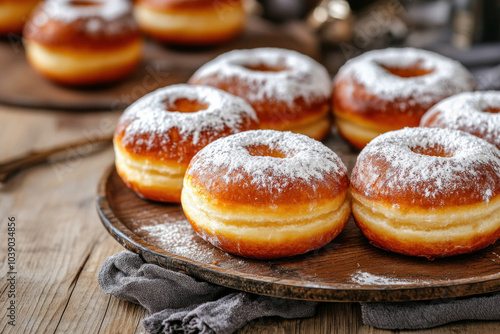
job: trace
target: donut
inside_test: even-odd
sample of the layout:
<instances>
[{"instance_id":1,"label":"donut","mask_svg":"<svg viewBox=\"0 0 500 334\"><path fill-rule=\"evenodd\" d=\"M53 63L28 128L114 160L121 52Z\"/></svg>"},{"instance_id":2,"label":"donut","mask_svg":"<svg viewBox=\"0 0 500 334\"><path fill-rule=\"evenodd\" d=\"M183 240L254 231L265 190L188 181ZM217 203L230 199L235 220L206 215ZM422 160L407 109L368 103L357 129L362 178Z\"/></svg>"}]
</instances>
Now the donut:
<instances>
[{"instance_id":1,"label":"donut","mask_svg":"<svg viewBox=\"0 0 500 334\"><path fill-rule=\"evenodd\" d=\"M361 149L370 141L381 133L401 129L405 127L418 127L423 114L436 103L452 95L466 91L474 90L476 86L472 75L459 63L445 57L432 52L411 48L390 48L382 50L370 51L349 61L341 67L334 79L333 98L332 106L336 124L341 136L356 148Z\"/></svg>"},{"instance_id":2,"label":"donut","mask_svg":"<svg viewBox=\"0 0 500 334\"><path fill-rule=\"evenodd\" d=\"M134 14L141 29L152 37L161 42L183 45L209 45L218 44L234 38L242 31L245 23L246 16L242 0L139 0L135 1Z\"/></svg>"},{"instance_id":3,"label":"donut","mask_svg":"<svg viewBox=\"0 0 500 334\"><path fill-rule=\"evenodd\" d=\"M143 97L127 108L119 120L114 137L115 162L116 170L126 185L143 198L158 201L180 203L180 198L184 174L191 159L200 149L216 139L239 132L258 128L258 121L254 111L244 100L212 87L194 86L180 84L162 88Z\"/></svg>"},{"instance_id":4,"label":"donut","mask_svg":"<svg viewBox=\"0 0 500 334\"><path fill-rule=\"evenodd\" d=\"M429 127L448 128L468 132L489 142L500 149L500 92L496 91L482 91L480 92L467 92L456 95L446 99L432 107L422 118L420 125L424 127Z\"/></svg>"},{"instance_id":5,"label":"donut","mask_svg":"<svg viewBox=\"0 0 500 334\"><path fill-rule=\"evenodd\" d=\"M132 15L130 3L126 0L107 1L103 0L88 0L84 1L66 0L48 0L38 6L25 28L24 34L27 59L34 68L45 77L62 84L79 86L100 84L115 81L128 75L135 69L141 58L142 41L140 33Z\"/></svg>"},{"instance_id":6,"label":"donut","mask_svg":"<svg viewBox=\"0 0 500 334\"><path fill-rule=\"evenodd\" d=\"M203 66L189 79L189 83L213 86L243 98L252 105L258 116L262 129L270 129L282 131L290 131L303 134L318 140L322 139L330 132L331 120L329 113L331 94L331 84L329 75L324 67L309 57L294 51L276 48L258 48L247 50L235 50L221 55Z\"/></svg>"},{"instance_id":7,"label":"donut","mask_svg":"<svg viewBox=\"0 0 500 334\"><path fill-rule=\"evenodd\" d=\"M253 259L268 259L298 255L319 248L328 243L340 233L350 216L350 200L348 194L349 181L346 167L335 153L321 143L304 135L272 130L255 130L232 135L218 140L208 145L194 156L186 171L181 199L183 211L197 234L211 244L229 253Z\"/></svg>"},{"instance_id":8,"label":"donut","mask_svg":"<svg viewBox=\"0 0 500 334\"><path fill-rule=\"evenodd\" d=\"M379 136L369 143L360 153L351 175L352 212L358 226L373 245L390 251L407 255L425 257L430 259L468 253L484 248L493 243L500 237L500 151L493 145L473 135L457 130L419 127L392 131Z\"/></svg>"},{"instance_id":9,"label":"donut","mask_svg":"<svg viewBox=\"0 0 500 334\"><path fill-rule=\"evenodd\" d=\"M41 0L0 0L0 35L6 35L12 33L21 33L24 25L33 9Z\"/></svg>"}]
</instances>

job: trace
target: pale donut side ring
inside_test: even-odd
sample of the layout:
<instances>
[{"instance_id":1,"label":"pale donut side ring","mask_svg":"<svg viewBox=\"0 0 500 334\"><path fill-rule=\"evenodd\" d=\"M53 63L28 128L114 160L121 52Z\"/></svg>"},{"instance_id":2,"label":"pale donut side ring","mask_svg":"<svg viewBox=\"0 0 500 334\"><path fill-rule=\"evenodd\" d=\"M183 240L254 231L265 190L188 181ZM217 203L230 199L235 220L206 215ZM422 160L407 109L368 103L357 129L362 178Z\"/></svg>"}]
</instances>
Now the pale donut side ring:
<instances>
[{"instance_id":1,"label":"pale donut side ring","mask_svg":"<svg viewBox=\"0 0 500 334\"><path fill-rule=\"evenodd\" d=\"M338 156L326 146L304 135L267 130L245 132L217 140L200 151L192 160L186 172L181 200L184 212L196 232L207 241L230 253L246 257L263 259L297 255L321 247L332 240L342 230L350 215L350 200L347 194L348 184L347 169Z\"/></svg>"},{"instance_id":2,"label":"pale donut side ring","mask_svg":"<svg viewBox=\"0 0 500 334\"><path fill-rule=\"evenodd\" d=\"M149 94L140 99L126 110L120 119L115 133L114 142L117 171L127 185L141 196L158 201L179 202L184 173L192 157L202 148L215 139L242 131L258 128L258 121L254 111L244 100L212 87L193 86L181 84L166 87Z\"/></svg>"},{"instance_id":3,"label":"pale donut side ring","mask_svg":"<svg viewBox=\"0 0 500 334\"><path fill-rule=\"evenodd\" d=\"M421 126L426 127L435 127L459 130L470 133L487 141L494 145L500 149L500 92L496 91L481 91L479 92L468 92L455 95L442 101L429 110L423 117L421 121Z\"/></svg>"},{"instance_id":4,"label":"pale donut side ring","mask_svg":"<svg viewBox=\"0 0 500 334\"><path fill-rule=\"evenodd\" d=\"M351 193L353 201L353 215L358 225L371 242L379 247L403 254L432 258L467 253L483 248L495 242L500 236L500 150L483 140L467 133L448 129L430 128L407 128L381 135L372 141L360 154L351 176Z\"/></svg>"},{"instance_id":5,"label":"pale donut side ring","mask_svg":"<svg viewBox=\"0 0 500 334\"><path fill-rule=\"evenodd\" d=\"M241 0L191 0L187 1L169 0L137 0L134 7L134 14L141 29L154 38L162 42L184 45L211 45L227 41L237 36L243 30L246 19L246 14Z\"/></svg>"}]
</instances>

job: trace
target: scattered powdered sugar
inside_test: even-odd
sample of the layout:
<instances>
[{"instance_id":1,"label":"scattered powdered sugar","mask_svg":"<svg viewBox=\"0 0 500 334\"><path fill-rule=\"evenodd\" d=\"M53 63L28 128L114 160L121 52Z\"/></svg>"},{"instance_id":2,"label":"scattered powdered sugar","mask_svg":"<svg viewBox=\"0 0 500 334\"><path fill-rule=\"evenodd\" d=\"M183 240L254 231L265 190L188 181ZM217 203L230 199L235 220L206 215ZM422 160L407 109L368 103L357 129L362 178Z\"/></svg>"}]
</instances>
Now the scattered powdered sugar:
<instances>
[{"instance_id":1,"label":"scattered powdered sugar","mask_svg":"<svg viewBox=\"0 0 500 334\"><path fill-rule=\"evenodd\" d=\"M479 92L466 92L448 98L437 104L424 115L421 121L421 126L447 128L465 131L480 137L500 148L500 113L496 113L486 112L490 109L500 109L500 92L496 91L483 91Z\"/></svg>"},{"instance_id":2,"label":"scattered powdered sugar","mask_svg":"<svg viewBox=\"0 0 500 334\"><path fill-rule=\"evenodd\" d=\"M245 98L248 102L261 101L265 99L283 101L291 106L297 98L303 98L306 104L321 99L328 99L331 94L331 81L328 73L323 66L308 56L290 50L275 48L259 48L246 50L234 50L219 56L198 69L189 81L191 82L214 75L229 82L236 80L248 83L251 88L243 95L234 93ZM259 66L264 65L271 67L284 68L280 71L264 71L252 70L244 66ZM237 87L229 87L231 91Z\"/></svg>"},{"instance_id":3,"label":"scattered powdered sugar","mask_svg":"<svg viewBox=\"0 0 500 334\"><path fill-rule=\"evenodd\" d=\"M300 134L270 130L255 130L241 133L216 140L198 152L191 162L186 173L190 175L209 176L202 178L208 182L222 182L227 185L233 182L240 182L248 177L252 186L267 193L279 192L285 187L292 185L296 182L301 181L312 183L324 180L324 175L333 174L339 178L347 176L347 169L339 157L330 149L320 142ZM248 148L264 146L285 156L282 158L263 155L251 155ZM212 176L218 174L225 175L219 180L214 180ZM207 189L211 188L212 184L206 184Z\"/></svg>"},{"instance_id":4,"label":"scattered powdered sugar","mask_svg":"<svg viewBox=\"0 0 500 334\"><path fill-rule=\"evenodd\" d=\"M369 143L360 154L351 176L352 186L369 198L373 196L382 196L387 199L394 200L403 193L410 193L414 204L424 204L432 206L443 206L447 204L446 199L457 197L460 202L467 203L467 197L476 201L489 202L492 197L500 192L500 150L482 139L461 131L437 128L406 128L402 130L389 132L379 136ZM416 152L436 149L447 156L438 156L416 153Z\"/></svg>"},{"instance_id":5,"label":"scattered powdered sugar","mask_svg":"<svg viewBox=\"0 0 500 334\"><path fill-rule=\"evenodd\" d=\"M68 23L83 19L87 22L82 26L88 33L95 33L102 30L111 33L115 32L117 33L121 31L124 25L131 27L137 27L131 15L131 5L129 1L125 0L85 0L90 5L82 5L74 4L74 0L47 0L41 4L32 24L38 27L41 27L51 20ZM125 16L129 16L127 20L117 20Z\"/></svg>"},{"instance_id":6,"label":"scattered powdered sugar","mask_svg":"<svg viewBox=\"0 0 500 334\"><path fill-rule=\"evenodd\" d=\"M147 148L152 145L155 137L162 137L172 129L176 128L181 137L188 138L195 144L199 143L201 131L209 131L213 133L229 128L232 133L241 131L240 128L246 125L252 119L257 123L257 116L251 106L242 99L213 87L178 84L159 89L143 97L127 108L121 118L120 123L129 122L124 134L123 142L126 146L135 140L136 134L149 136L146 143ZM175 111L167 111L165 106L174 104L178 99L185 99L198 102L207 105L207 109L186 113ZM135 144L144 144L140 138L141 142ZM163 141L162 146L168 144Z\"/></svg>"},{"instance_id":7,"label":"scattered powdered sugar","mask_svg":"<svg viewBox=\"0 0 500 334\"><path fill-rule=\"evenodd\" d=\"M441 99L461 92L474 90L475 82L471 74L458 62L429 51L411 48L390 48L382 50L378 50L367 52L360 56L348 61L339 71L335 79L337 81L352 77L366 88L368 92L383 100L390 101L401 99L406 100L410 103L416 101L425 104L435 103L436 99ZM420 76L408 77L400 77L389 72L384 66L394 68L409 68L415 66L432 72Z\"/></svg>"},{"instance_id":8,"label":"scattered powdered sugar","mask_svg":"<svg viewBox=\"0 0 500 334\"><path fill-rule=\"evenodd\" d=\"M165 220L160 219L156 221L150 221L151 225L143 225L135 231L141 235L145 235L145 240L165 250L175 254L181 256L201 262L210 264L216 259L226 255L228 259L232 256L215 248L207 247L205 241L197 238L189 223L184 219L180 221L167 219Z\"/></svg>"},{"instance_id":9,"label":"scattered powdered sugar","mask_svg":"<svg viewBox=\"0 0 500 334\"><path fill-rule=\"evenodd\" d=\"M422 283L421 281L411 280L407 280L388 276L376 275L358 270L351 276L351 281L358 284L363 285L406 285L411 284Z\"/></svg>"}]
</instances>

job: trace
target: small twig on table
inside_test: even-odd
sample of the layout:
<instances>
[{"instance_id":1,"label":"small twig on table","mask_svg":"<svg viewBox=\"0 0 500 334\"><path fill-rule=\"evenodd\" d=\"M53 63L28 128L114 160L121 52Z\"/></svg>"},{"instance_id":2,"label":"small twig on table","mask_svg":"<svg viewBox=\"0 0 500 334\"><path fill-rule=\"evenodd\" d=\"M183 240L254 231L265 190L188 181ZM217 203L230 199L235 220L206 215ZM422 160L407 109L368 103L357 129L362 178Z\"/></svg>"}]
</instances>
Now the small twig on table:
<instances>
[{"instance_id":1,"label":"small twig on table","mask_svg":"<svg viewBox=\"0 0 500 334\"><path fill-rule=\"evenodd\" d=\"M57 155L66 152L87 146L89 149L83 150L83 153L79 156L86 156L101 150L112 143L113 136L112 135L101 138L95 139L86 139L56 147L50 149L31 152L19 157L0 163L0 183L5 183L15 174L21 171L49 161L56 161L62 158L62 156L58 159Z\"/></svg>"}]
</instances>

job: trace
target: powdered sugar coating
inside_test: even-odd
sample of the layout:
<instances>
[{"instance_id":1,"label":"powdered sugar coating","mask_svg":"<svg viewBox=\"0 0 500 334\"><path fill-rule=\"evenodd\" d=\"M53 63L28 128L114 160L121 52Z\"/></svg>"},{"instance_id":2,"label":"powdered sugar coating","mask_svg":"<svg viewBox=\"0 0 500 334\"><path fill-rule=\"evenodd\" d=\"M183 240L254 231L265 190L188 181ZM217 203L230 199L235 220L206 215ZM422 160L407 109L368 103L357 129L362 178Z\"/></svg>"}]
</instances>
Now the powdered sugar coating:
<instances>
[{"instance_id":1,"label":"powdered sugar coating","mask_svg":"<svg viewBox=\"0 0 500 334\"><path fill-rule=\"evenodd\" d=\"M351 184L354 190L366 197L390 202L395 207L401 202L415 206L430 207L440 207L448 205L458 205L488 202L500 193L500 151L496 147L477 137L461 131L437 128L406 128L401 130L389 132L379 136L369 143L359 155L351 176ZM421 150L431 150L435 149L448 157L426 155L413 152Z\"/></svg>"},{"instance_id":2,"label":"powdered sugar coating","mask_svg":"<svg viewBox=\"0 0 500 334\"><path fill-rule=\"evenodd\" d=\"M86 0L85 3L95 3L95 5L75 5L73 0L47 0L40 5L39 10L32 24L37 27L42 27L51 20L53 20L65 23L69 23L80 20L84 21L81 26L87 33L95 33L102 31L109 33L119 33L125 26L135 28L137 27L131 13L132 6L128 0ZM129 16L127 20L117 20L120 18Z\"/></svg>"},{"instance_id":3,"label":"powdered sugar coating","mask_svg":"<svg viewBox=\"0 0 500 334\"><path fill-rule=\"evenodd\" d=\"M446 99L436 105L427 112L423 117L421 121L421 126L447 128L459 130L467 132L482 138L500 148L500 113L495 113L487 112L488 109L500 109L500 92L496 91L482 91L480 92L467 92L456 95Z\"/></svg>"},{"instance_id":4,"label":"powdered sugar coating","mask_svg":"<svg viewBox=\"0 0 500 334\"><path fill-rule=\"evenodd\" d=\"M159 89L143 97L127 108L120 119L119 124L127 124L122 139L123 145L139 145L149 149L157 145L156 140L160 138L160 146L167 149L166 145L170 144L166 135L175 128L181 137L178 141L188 140L193 144L198 144L202 139L202 133L207 132L209 137L216 137L219 132L229 129L230 133L235 133L248 126L249 119L257 122L256 114L250 105L242 99L212 87L178 84ZM199 102L207 105L207 109L188 113L166 110L166 105L174 104L179 99L186 99Z\"/></svg>"},{"instance_id":5,"label":"powdered sugar coating","mask_svg":"<svg viewBox=\"0 0 500 334\"><path fill-rule=\"evenodd\" d=\"M330 193L341 192L339 184L344 184L347 190L347 169L337 154L320 142L300 134L270 130L255 130L241 133L216 140L197 153L190 163L186 173L203 183L204 188L208 191L212 189L237 189L243 193L245 188L251 188L254 197L261 196L269 199L271 203L287 196L287 189L295 187L302 189L303 193L314 199L316 187L325 186L331 187ZM282 154L283 158L269 156L251 155L248 148L266 146L267 147Z\"/></svg>"},{"instance_id":6,"label":"powdered sugar coating","mask_svg":"<svg viewBox=\"0 0 500 334\"><path fill-rule=\"evenodd\" d=\"M294 51L276 48L259 48L246 50L234 50L224 54L207 63L195 72L190 80L192 82L204 77L215 75L226 82L243 81L249 85L249 90L245 92L244 98L251 103L265 99L284 102L291 107L296 99L301 98L307 103L311 103L329 98L331 93L331 81L326 69L312 58ZM285 68L279 72L252 70L244 66L258 66L263 65L271 67Z\"/></svg>"},{"instance_id":7,"label":"powdered sugar coating","mask_svg":"<svg viewBox=\"0 0 500 334\"><path fill-rule=\"evenodd\" d=\"M405 100L409 104L416 104L431 105L444 98L458 93L475 89L475 82L471 74L458 62L429 51L412 48L390 48L382 50L378 50L367 52L360 56L348 61L339 71L335 78L335 81L343 80L352 77L355 81L364 86L368 93L376 96L380 99L386 101ZM395 68L410 68L416 66L424 70L429 70L433 72L424 75L411 77L400 77L389 72L384 66Z\"/></svg>"}]
</instances>

